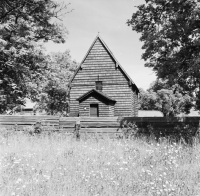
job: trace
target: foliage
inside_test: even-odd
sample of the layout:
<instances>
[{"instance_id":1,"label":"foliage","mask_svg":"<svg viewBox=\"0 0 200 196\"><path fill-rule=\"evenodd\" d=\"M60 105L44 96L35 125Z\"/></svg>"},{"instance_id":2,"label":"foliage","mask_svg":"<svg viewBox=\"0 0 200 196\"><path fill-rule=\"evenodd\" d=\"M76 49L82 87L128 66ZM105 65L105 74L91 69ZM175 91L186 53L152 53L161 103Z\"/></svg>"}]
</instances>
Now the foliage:
<instances>
[{"instance_id":1,"label":"foliage","mask_svg":"<svg viewBox=\"0 0 200 196\"><path fill-rule=\"evenodd\" d=\"M181 94L179 91L176 91L176 93L173 93L173 90L162 89L158 91L157 90L158 98L158 108L164 115L165 116L175 116L181 113L189 113L190 111L190 107L187 107L191 105L191 100L190 96Z\"/></svg>"},{"instance_id":2,"label":"foliage","mask_svg":"<svg viewBox=\"0 0 200 196\"><path fill-rule=\"evenodd\" d=\"M67 90L62 88L57 84L54 84L50 81L44 88L42 93L40 95L40 101L37 103L36 110L40 110L41 111L45 110L46 113L49 114L53 115L58 114L63 115L65 116L67 112L68 104L67 94Z\"/></svg>"},{"instance_id":3,"label":"foliage","mask_svg":"<svg viewBox=\"0 0 200 196\"><path fill-rule=\"evenodd\" d=\"M153 83L147 91L144 91L142 88L140 91L140 98L139 102L140 106L140 109L147 110L157 110L162 112L164 116L175 116L181 113L189 113L191 108L193 105L192 103L193 99L187 94L183 94L182 90L178 85L174 85L171 87L168 86L167 82L165 82L161 80L157 80L157 81Z\"/></svg>"},{"instance_id":4,"label":"foliage","mask_svg":"<svg viewBox=\"0 0 200 196\"><path fill-rule=\"evenodd\" d=\"M60 5L52 0L1 0L0 9L0 86L1 92L0 109L0 113L2 113L6 110L11 109L18 104L24 104L24 97L35 98L39 92L38 91L38 85L43 78L43 74L46 67L45 56L42 46L42 42L45 41L51 40L57 43L63 43L65 40L65 35L67 32L63 26L57 22L63 12L68 7L64 5Z\"/></svg>"},{"instance_id":5,"label":"foliage","mask_svg":"<svg viewBox=\"0 0 200 196\"><path fill-rule=\"evenodd\" d=\"M48 55L48 60L46 73L46 77L48 80L48 81L52 80L56 83L59 83L60 87L68 89L68 84L71 77L75 71L78 65L78 63L74 60L72 60L69 49L65 51L63 52L52 52L49 54Z\"/></svg>"},{"instance_id":6,"label":"foliage","mask_svg":"<svg viewBox=\"0 0 200 196\"><path fill-rule=\"evenodd\" d=\"M38 110L45 110L47 114L56 115L60 114L58 115L66 116L68 112L69 102L68 84L71 77L75 71L78 65L77 61L72 61L69 50L64 51L66 52L58 52L50 53L48 59L47 68L44 75L45 80L40 84L41 92L38 96L36 100L38 102L36 108Z\"/></svg>"},{"instance_id":7,"label":"foliage","mask_svg":"<svg viewBox=\"0 0 200 196\"><path fill-rule=\"evenodd\" d=\"M152 91L157 92L158 90L165 89L171 89L171 85L170 87L167 81L168 80L157 79L151 83L149 88L148 91ZM175 91L175 87L177 86L178 87L177 85L173 88Z\"/></svg>"},{"instance_id":8,"label":"foliage","mask_svg":"<svg viewBox=\"0 0 200 196\"><path fill-rule=\"evenodd\" d=\"M132 139L136 137L137 137L138 132L139 130L135 122L127 122L126 120L122 122L122 130L123 138L128 139Z\"/></svg>"},{"instance_id":9,"label":"foliage","mask_svg":"<svg viewBox=\"0 0 200 196\"><path fill-rule=\"evenodd\" d=\"M173 135L176 141L183 141L184 143L192 145L193 143L194 138L197 132L197 128L191 125L187 124L181 124L183 125L178 125L174 128L174 132Z\"/></svg>"},{"instance_id":10,"label":"foliage","mask_svg":"<svg viewBox=\"0 0 200 196\"><path fill-rule=\"evenodd\" d=\"M157 105L157 96L156 92L150 91L144 91L144 90L140 88L139 91L140 91L139 102L139 109L144 110L157 110L156 103Z\"/></svg>"},{"instance_id":11,"label":"foliage","mask_svg":"<svg viewBox=\"0 0 200 196\"><path fill-rule=\"evenodd\" d=\"M183 93L186 93L197 98L197 107L199 110L200 87L199 89L200 79L200 60L199 51L200 47L199 43L200 33L200 3L196 0L178 0L180 1L168 0L163 1L157 0L146 0L147 3L137 6L137 11L133 13L132 18L127 23L131 26L133 30L141 34L140 40L144 42L143 46L144 52L142 58L146 61L145 66L152 68L157 73L157 77L168 81L170 86L177 84L182 88Z\"/></svg>"},{"instance_id":12,"label":"foliage","mask_svg":"<svg viewBox=\"0 0 200 196\"><path fill-rule=\"evenodd\" d=\"M177 143L181 142L185 145L190 145L190 146L194 145L195 139L198 141L199 137L199 127L194 123L192 123L188 124L183 122L181 123L174 122L169 119L166 125L168 124L168 127L164 127L160 125L156 127L156 123L151 124L150 122L144 122L138 126L139 125L135 123L137 122L133 122L125 120L121 122L121 126L122 134L117 138L130 139L134 140L137 139L144 139L148 142L156 141L158 142L165 138L166 139L171 143L175 142Z\"/></svg>"}]
</instances>

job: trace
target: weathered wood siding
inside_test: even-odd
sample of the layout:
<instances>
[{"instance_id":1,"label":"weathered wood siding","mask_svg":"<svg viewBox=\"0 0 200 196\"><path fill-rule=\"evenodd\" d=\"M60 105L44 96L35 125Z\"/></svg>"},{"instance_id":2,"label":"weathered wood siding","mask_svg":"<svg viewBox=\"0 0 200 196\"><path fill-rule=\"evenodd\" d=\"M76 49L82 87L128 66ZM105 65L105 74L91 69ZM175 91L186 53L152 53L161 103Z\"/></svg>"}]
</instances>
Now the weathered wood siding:
<instances>
[{"instance_id":1,"label":"weathered wood siding","mask_svg":"<svg viewBox=\"0 0 200 196\"><path fill-rule=\"evenodd\" d=\"M114 110L114 105L109 105L109 116L111 117L115 115Z\"/></svg>"},{"instance_id":2,"label":"weathered wood siding","mask_svg":"<svg viewBox=\"0 0 200 196\"><path fill-rule=\"evenodd\" d=\"M32 126L36 124L36 122L41 122L41 123L43 127L45 126L49 128L49 127L53 127L57 129L59 128L59 117L57 116L46 116L48 115L37 116L33 115L33 116L13 115L0 115L0 128L4 127L9 129L10 128L21 129L25 127Z\"/></svg>"},{"instance_id":3,"label":"weathered wood siding","mask_svg":"<svg viewBox=\"0 0 200 196\"><path fill-rule=\"evenodd\" d=\"M115 61L102 43L100 39L97 39L90 51L85 59L76 75L71 84L70 97L70 116L78 116L79 110L79 103L77 100L80 96L92 89L95 89L95 81L103 81L103 88L102 92L104 93L113 99L117 101L114 107L111 107L110 113L114 112L114 116L137 116L137 110L135 105L137 102L137 95L132 86L129 86L129 80L122 72L121 68L117 67ZM105 109L104 114L107 114L107 111Z\"/></svg>"},{"instance_id":4,"label":"weathered wood siding","mask_svg":"<svg viewBox=\"0 0 200 196\"><path fill-rule=\"evenodd\" d=\"M131 93L131 97L132 107L133 105L132 109L131 116L138 116L138 108L139 110L138 103L138 95L135 93L133 88L132 87Z\"/></svg>"},{"instance_id":5,"label":"weathered wood siding","mask_svg":"<svg viewBox=\"0 0 200 196\"><path fill-rule=\"evenodd\" d=\"M94 96L90 96L89 98L81 102L80 101L79 110L79 115L82 116L90 116L90 104L98 104L99 108L99 117L107 117L105 116L109 117L110 115L109 111L109 107L106 102L102 99L100 99Z\"/></svg>"}]
</instances>

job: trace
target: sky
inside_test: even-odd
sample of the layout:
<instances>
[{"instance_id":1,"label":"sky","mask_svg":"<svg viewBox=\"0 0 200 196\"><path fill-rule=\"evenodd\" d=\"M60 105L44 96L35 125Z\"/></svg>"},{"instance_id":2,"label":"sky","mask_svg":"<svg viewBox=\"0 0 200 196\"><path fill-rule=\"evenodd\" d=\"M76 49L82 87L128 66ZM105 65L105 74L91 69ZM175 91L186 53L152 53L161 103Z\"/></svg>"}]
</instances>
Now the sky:
<instances>
[{"instance_id":1,"label":"sky","mask_svg":"<svg viewBox=\"0 0 200 196\"><path fill-rule=\"evenodd\" d=\"M66 43L62 44L56 44L49 42L46 46L48 52L53 51L55 52L69 50L73 60L75 60L80 63L83 59L94 40L99 32L100 36L106 44L120 64L125 70L132 79L138 88L148 89L150 85L156 78L155 74L150 68L144 67L144 62L141 58L142 53L145 52L141 48L143 43L139 41L140 35L132 30L132 28L126 24L127 20L131 18L133 13L136 9L134 6L144 3L144 0L68 0L64 0L65 4L70 3L68 7L68 11L73 10L73 11L65 15L62 22L65 27L67 28L68 32ZM57 0L55 1L62 2L61 0Z\"/></svg>"}]
</instances>

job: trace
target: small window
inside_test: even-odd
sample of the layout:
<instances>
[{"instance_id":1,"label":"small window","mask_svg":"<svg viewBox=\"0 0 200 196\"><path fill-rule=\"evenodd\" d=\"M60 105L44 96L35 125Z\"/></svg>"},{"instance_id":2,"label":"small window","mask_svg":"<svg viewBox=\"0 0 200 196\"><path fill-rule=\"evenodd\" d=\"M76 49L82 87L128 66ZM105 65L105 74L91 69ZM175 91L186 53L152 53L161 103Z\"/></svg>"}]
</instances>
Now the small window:
<instances>
[{"instance_id":1,"label":"small window","mask_svg":"<svg viewBox=\"0 0 200 196\"><path fill-rule=\"evenodd\" d=\"M102 87L103 89L102 85L102 81L96 81L96 90L102 91Z\"/></svg>"}]
</instances>

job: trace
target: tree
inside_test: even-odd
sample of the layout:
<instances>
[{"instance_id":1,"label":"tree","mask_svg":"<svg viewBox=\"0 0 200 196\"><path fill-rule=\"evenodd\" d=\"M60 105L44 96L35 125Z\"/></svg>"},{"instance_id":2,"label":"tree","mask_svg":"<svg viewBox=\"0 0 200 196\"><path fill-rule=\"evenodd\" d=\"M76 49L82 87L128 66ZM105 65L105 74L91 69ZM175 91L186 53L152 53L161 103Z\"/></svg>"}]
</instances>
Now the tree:
<instances>
[{"instance_id":1,"label":"tree","mask_svg":"<svg viewBox=\"0 0 200 196\"><path fill-rule=\"evenodd\" d=\"M44 80L41 84L40 86L41 92L37 97L35 101L39 102L37 103L37 107L36 109L41 111L45 110L47 114L55 115L59 115L66 116L68 112L69 102L69 98L68 100L69 93L68 84L72 75L73 75L78 65L78 63L77 62L72 60L70 55L70 51L66 50L65 52L58 52L50 53L48 57L47 69L46 70Z\"/></svg>"},{"instance_id":2,"label":"tree","mask_svg":"<svg viewBox=\"0 0 200 196\"><path fill-rule=\"evenodd\" d=\"M145 92L144 90L140 90L140 109L147 110L157 110L162 112L164 116L175 116L181 113L186 113L187 115L190 111L190 110L193 105L193 100L188 94L184 94L182 93L182 89L177 85L175 85L170 88L168 86L166 82L165 81L157 80L151 84L149 89ZM163 88L163 87L167 87L168 88Z\"/></svg>"},{"instance_id":3,"label":"tree","mask_svg":"<svg viewBox=\"0 0 200 196\"><path fill-rule=\"evenodd\" d=\"M45 87L43 89L42 94L41 92L39 101L36 106L35 110L45 111L47 114L52 115L57 115L66 116L68 111L68 106L67 91L66 89L59 86L59 84L53 81L49 81Z\"/></svg>"},{"instance_id":4,"label":"tree","mask_svg":"<svg viewBox=\"0 0 200 196\"><path fill-rule=\"evenodd\" d=\"M199 42L200 38L200 3L196 0L156 0L146 0L147 3L137 6L137 11L133 13L132 18L127 23L131 26L133 30L141 34L140 40L144 42L142 49L145 50L142 57L146 62L144 66L152 68L157 73L157 77L167 81L170 86L177 84L181 87L184 94L186 93L199 99L200 95L200 46ZM196 104L200 103L198 100Z\"/></svg>"},{"instance_id":5,"label":"tree","mask_svg":"<svg viewBox=\"0 0 200 196\"><path fill-rule=\"evenodd\" d=\"M156 92L150 91L144 91L144 90L140 88L139 91L140 91L139 102L139 108L142 110L157 110L156 104L157 100L157 96Z\"/></svg>"},{"instance_id":6,"label":"tree","mask_svg":"<svg viewBox=\"0 0 200 196\"><path fill-rule=\"evenodd\" d=\"M25 97L33 98L38 94L37 87L43 78L44 73L46 66L46 58L41 43L45 41L51 40L57 43L65 43L65 35L67 32L63 26L57 22L62 13L67 7L66 5L56 3L52 0L1 0L0 9L0 88L1 92L0 107L0 113L12 108L18 104L23 104Z\"/></svg>"},{"instance_id":7,"label":"tree","mask_svg":"<svg viewBox=\"0 0 200 196\"><path fill-rule=\"evenodd\" d=\"M188 114L192 105L192 101L190 96L186 94L187 95L183 95L181 92L177 91L174 93L173 94L173 90L163 89L157 91L157 109L163 113L165 117L166 116L175 116L181 113L185 113Z\"/></svg>"},{"instance_id":8,"label":"tree","mask_svg":"<svg viewBox=\"0 0 200 196\"><path fill-rule=\"evenodd\" d=\"M156 80L151 83L149 88L148 91L152 91L157 92L158 90L165 89L176 89L175 87L177 86L178 89L178 86L177 85L173 87L174 88L171 88L166 80L158 79Z\"/></svg>"},{"instance_id":9,"label":"tree","mask_svg":"<svg viewBox=\"0 0 200 196\"><path fill-rule=\"evenodd\" d=\"M55 82L59 83L59 86L63 88L68 88L68 84L71 77L74 73L78 66L78 64L74 59L73 61L69 50L67 50L63 52L53 52L49 54L48 58L48 62L47 66L46 77L49 79L47 80L52 80L52 77L55 81Z\"/></svg>"}]
</instances>

